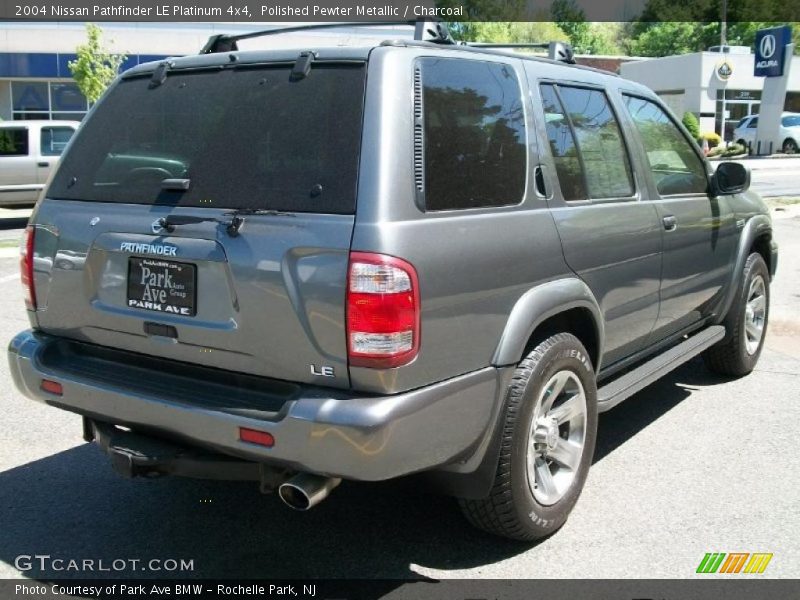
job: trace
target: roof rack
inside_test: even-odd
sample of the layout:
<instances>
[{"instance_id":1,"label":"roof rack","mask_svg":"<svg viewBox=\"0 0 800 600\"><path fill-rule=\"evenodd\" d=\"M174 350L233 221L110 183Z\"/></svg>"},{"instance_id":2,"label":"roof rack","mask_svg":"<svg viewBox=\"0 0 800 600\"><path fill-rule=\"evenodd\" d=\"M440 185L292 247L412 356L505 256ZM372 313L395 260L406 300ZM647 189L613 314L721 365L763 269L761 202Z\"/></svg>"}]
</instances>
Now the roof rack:
<instances>
[{"instance_id":1,"label":"roof rack","mask_svg":"<svg viewBox=\"0 0 800 600\"><path fill-rule=\"evenodd\" d=\"M570 64L576 64L573 49L571 45L563 42L553 41L543 43L488 43L462 42L460 44L475 48L496 48L500 49L507 48L535 48L548 50L548 57L549 59Z\"/></svg>"},{"instance_id":2,"label":"roof rack","mask_svg":"<svg viewBox=\"0 0 800 600\"><path fill-rule=\"evenodd\" d=\"M238 50L238 41L252 38L291 33L302 31L330 29L346 27L370 27L395 25L407 25L414 26L414 40L430 42L437 44L455 44L446 25L439 21L411 20L409 21L360 22L346 22L305 25L256 31L237 35L219 34L211 36L201 50L199 54L208 54L234 51Z\"/></svg>"},{"instance_id":3,"label":"roof rack","mask_svg":"<svg viewBox=\"0 0 800 600\"><path fill-rule=\"evenodd\" d=\"M208 54L238 51L238 41L260 37L305 31L332 29L346 27L369 27L406 25L414 27L414 43L446 45L455 49L491 52L495 49L536 48L548 50L548 59L572 65L576 64L572 47L568 44L556 41L541 43L485 43L456 41L452 38L448 26L443 22L435 20L409 20L405 21L357 22L347 22L312 24L256 31L236 35L220 34L211 36L199 54ZM383 44L396 44L398 40L385 40Z\"/></svg>"}]
</instances>

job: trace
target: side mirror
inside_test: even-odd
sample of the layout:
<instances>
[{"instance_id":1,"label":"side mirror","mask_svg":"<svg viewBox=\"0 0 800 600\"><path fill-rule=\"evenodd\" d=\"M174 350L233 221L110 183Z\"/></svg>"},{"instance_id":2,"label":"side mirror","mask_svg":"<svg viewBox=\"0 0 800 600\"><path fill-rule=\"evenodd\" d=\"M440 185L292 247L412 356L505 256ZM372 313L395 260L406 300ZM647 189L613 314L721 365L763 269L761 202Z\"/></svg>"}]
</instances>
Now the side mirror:
<instances>
[{"instance_id":1,"label":"side mirror","mask_svg":"<svg viewBox=\"0 0 800 600\"><path fill-rule=\"evenodd\" d=\"M718 167L712 178L715 190L718 194L725 195L740 193L745 191L749 188L751 179L750 169L738 163L732 162L722 162Z\"/></svg>"}]
</instances>

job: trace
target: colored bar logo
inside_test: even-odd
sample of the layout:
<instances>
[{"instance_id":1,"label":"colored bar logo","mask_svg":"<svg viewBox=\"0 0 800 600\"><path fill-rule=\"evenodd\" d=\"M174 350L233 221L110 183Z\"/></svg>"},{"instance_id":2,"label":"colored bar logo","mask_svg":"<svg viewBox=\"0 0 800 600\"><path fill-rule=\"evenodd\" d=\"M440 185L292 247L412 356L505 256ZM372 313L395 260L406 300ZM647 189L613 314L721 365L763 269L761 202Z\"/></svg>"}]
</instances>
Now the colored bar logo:
<instances>
[{"instance_id":1,"label":"colored bar logo","mask_svg":"<svg viewBox=\"0 0 800 600\"><path fill-rule=\"evenodd\" d=\"M764 573L773 556L773 553L706 553L696 570L697 573L710 574L720 573L721 574L736 574L740 573L753 574L759 574Z\"/></svg>"}]
</instances>

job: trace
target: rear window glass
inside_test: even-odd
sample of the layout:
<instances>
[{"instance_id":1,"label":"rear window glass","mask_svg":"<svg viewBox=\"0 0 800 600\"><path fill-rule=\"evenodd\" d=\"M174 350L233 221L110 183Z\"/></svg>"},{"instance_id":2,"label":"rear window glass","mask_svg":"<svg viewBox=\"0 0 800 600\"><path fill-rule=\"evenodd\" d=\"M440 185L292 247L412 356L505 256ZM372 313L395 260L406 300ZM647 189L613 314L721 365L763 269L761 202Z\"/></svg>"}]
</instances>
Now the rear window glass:
<instances>
[{"instance_id":1,"label":"rear window glass","mask_svg":"<svg viewBox=\"0 0 800 600\"><path fill-rule=\"evenodd\" d=\"M162 85L150 89L150 76L122 81L85 122L52 183L47 195L64 199L237 209L241 208L342 214L354 212L355 203L365 76L364 65L317 65L304 80L290 81L291 66L248 68L170 73ZM189 190L164 189L164 179L189 179Z\"/></svg>"},{"instance_id":2,"label":"rear window glass","mask_svg":"<svg viewBox=\"0 0 800 600\"><path fill-rule=\"evenodd\" d=\"M526 181L526 138L521 90L513 68L504 64L469 60L426 58L419 61L422 71L425 142L425 204L427 210L448 210L513 205L522 202Z\"/></svg>"}]
</instances>

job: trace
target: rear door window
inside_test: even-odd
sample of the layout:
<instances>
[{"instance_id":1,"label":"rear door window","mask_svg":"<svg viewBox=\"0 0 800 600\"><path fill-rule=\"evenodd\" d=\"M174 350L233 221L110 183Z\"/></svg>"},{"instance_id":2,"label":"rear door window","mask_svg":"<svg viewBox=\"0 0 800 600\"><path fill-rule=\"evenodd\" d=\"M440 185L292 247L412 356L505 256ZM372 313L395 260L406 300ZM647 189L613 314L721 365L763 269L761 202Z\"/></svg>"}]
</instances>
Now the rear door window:
<instances>
[{"instance_id":1,"label":"rear door window","mask_svg":"<svg viewBox=\"0 0 800 600\"><path fill-rule=\"evenodd\" d=\"M546 126L559 180L565 200L626 198L634 195L634 187L630 163L618 122L612 110L605 93L601 90L560 85L545 84L541 86Z\"/></svg>"},{"instance_id":2,"label":"rear door window","mask_svg":"<svg viewBox=\"0 0 800 600\"><path fill-rule=\"evenodd\" d=\"M70 151L66 154L48 193L51 198L235 209L261 209L342 214L354 212L360 147L365 75L365 64L315 64L308 76L298 81L290 80L291 66L247 67L169 73L163 84L151 88L149 76L122 80L82 126ZM164 179L189 179L189 190L164 189Z\"/></svg>"},{"instance_id":3,"label":"rear door window","mask_svg":"<svg viewBox=\"0 0 800 600\"><path fill-rule=\"evenodd\" d=\"M519 204L523 199L526 182L526 135L521 91L515 71L511 66L499 63L457 59L424 58L417 62L421 73L424 132L424 186L425 208L429 210L465 209Z\"/></svg>"},{"instance_id":4,"label":"rear door window","mask_svg":"<svg viewBox=\"0 0 800 600\"><path fill-rule=\"evenodd\" d=\"M29 152L28 135L28 129L23 127L18 128L12 128L0 129L0 156L27 156Z\"/></svg>"},{"instance_id":5,"label":"rear door window","mask_svg":"<svg viewBox=\"0 0 800 600\"><path fill-rule=\"evenodd\" d=\"M41 127L41 138L40 151L42 156L60 156L69 141L74 133L73 129L69 127Z\"/></svg>"}]
</instances>

